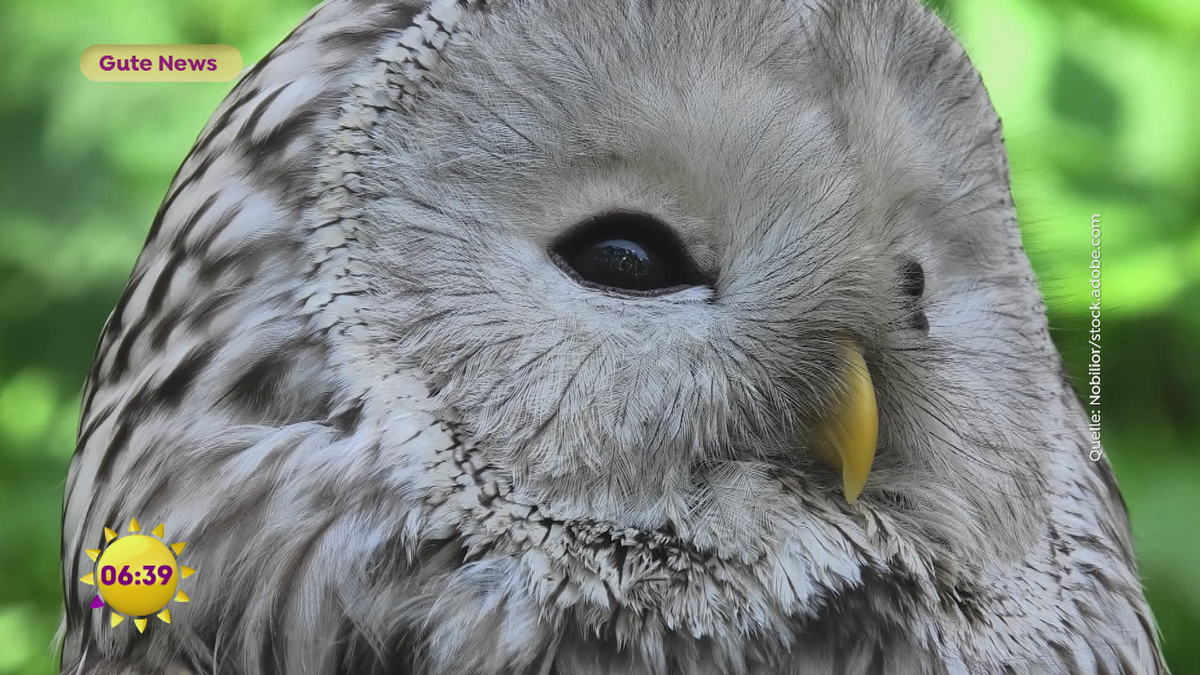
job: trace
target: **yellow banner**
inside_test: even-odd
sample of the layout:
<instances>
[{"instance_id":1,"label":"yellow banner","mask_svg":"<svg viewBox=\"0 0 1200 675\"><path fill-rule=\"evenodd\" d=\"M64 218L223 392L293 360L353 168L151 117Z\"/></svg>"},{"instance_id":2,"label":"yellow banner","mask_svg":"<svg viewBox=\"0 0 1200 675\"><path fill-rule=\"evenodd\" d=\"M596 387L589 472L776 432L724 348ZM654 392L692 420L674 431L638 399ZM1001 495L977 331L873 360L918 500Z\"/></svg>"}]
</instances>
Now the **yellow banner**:
<instances>
[{"instance_id":1,"label":"yellow banner","mask_svg":"<svg viewBox=\"0 0 1200 675\"><path fill-rule=\"evenodd\" d=\"M93 45L84 51L80 61L81 72L90 79L99 82L226 82L235 79L241 73L243 61L240 52L231 45Z\"/></svg>"}]
</instances>

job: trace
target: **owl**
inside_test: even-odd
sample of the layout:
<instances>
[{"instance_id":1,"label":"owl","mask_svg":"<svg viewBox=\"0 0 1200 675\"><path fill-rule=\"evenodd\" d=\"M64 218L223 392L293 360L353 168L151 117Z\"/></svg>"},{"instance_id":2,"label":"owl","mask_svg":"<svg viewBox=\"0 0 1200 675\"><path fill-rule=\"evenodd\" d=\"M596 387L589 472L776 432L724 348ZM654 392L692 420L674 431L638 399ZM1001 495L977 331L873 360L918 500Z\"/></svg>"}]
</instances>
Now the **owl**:
<instances>
[{"instance_id":1,"label":"owl","mask_svg":"<svg viewBox=\"0 0 1200 675\"><path fill-rule=\"evenodd\" d=\"M62 672L84 674L767 675L1167 673L1136 568L1125 507L1107 462L1090 460L1087 422L1047 331L1045 307L1019 237L999 119L965 51L931 13L911 0L432 0L329 0L250 70L217 110L178 171L93 358L65 494L62 545L64 592ZM89 605L87 552L133 517L188 541L189 601L141 634Z\"/></svg>"}]
</instances>

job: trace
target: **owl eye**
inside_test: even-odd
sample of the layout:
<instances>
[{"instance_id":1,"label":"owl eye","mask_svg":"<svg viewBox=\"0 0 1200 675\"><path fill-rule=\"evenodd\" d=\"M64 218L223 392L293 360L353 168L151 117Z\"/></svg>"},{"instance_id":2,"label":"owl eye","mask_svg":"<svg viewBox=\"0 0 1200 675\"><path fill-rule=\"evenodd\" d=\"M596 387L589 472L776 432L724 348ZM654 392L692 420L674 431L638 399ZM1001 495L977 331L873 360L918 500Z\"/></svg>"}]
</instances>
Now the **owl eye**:
<instances>
[{"instance_id":1,"label":"owl eye","mask_svg":"<svg viewBox=\"0 0 1200 675\"><path fill-rule=\"evenodd\" d=\"M568 272L586 285L636 294L661 294L699 283L695 269L683 245L669 228L659 220L646 214L630 212L611 212L589 218L573 228L552 251L553 256Z\"/></svg>"}]
</instances>

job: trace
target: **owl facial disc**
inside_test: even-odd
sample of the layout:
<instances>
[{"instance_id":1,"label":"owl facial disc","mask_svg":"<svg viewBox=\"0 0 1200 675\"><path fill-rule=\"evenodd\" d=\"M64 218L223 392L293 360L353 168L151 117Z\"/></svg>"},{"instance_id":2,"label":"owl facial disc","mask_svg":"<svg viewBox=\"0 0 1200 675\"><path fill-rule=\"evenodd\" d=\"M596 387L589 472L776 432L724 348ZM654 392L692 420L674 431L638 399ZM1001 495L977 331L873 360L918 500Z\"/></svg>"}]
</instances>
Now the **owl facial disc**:
<instances>
[{"instance_id":1,"label":"owl facial disc","mask_svg":"<svg viewBox=\"0 0 1200 675\"><path fill-rule=\"evenodd\" d=\"M844 346L842 355L843 371L839 381L840 389L836 403L818 430L815 446L818 453L826 462L843 471L844 494L848 502L853 503L862 491L872 467L876 449L878 428L878 410L871 376L860 349L852 346Z\"/></svg>"}]
</instances>

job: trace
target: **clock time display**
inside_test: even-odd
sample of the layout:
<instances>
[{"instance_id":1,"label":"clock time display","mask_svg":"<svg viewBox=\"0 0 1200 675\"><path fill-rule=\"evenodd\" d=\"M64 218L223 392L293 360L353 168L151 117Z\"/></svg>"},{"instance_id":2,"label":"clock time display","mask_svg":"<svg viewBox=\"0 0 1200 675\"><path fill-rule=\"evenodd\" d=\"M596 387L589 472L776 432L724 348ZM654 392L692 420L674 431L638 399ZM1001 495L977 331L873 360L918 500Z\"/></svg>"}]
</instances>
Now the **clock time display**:
<instances>
[{"instance_id":1,"label":"clock time display","mask_svg":"<svg viewBox=\"0 0 1200 675\"><path fill-rule=\"evenodd\" d=\"M127 586L131 584L141 585L142 570L131 574L129 565L124 565L119 572L114 565L106 565L100 569L100 580L102 585L109 586L116 584ZM173 574L174 570L171 565L143 565L141 569L146 572L147 577L145 582L148 586L157 583L167 585Z\"/></svg>"}]
</instances>

